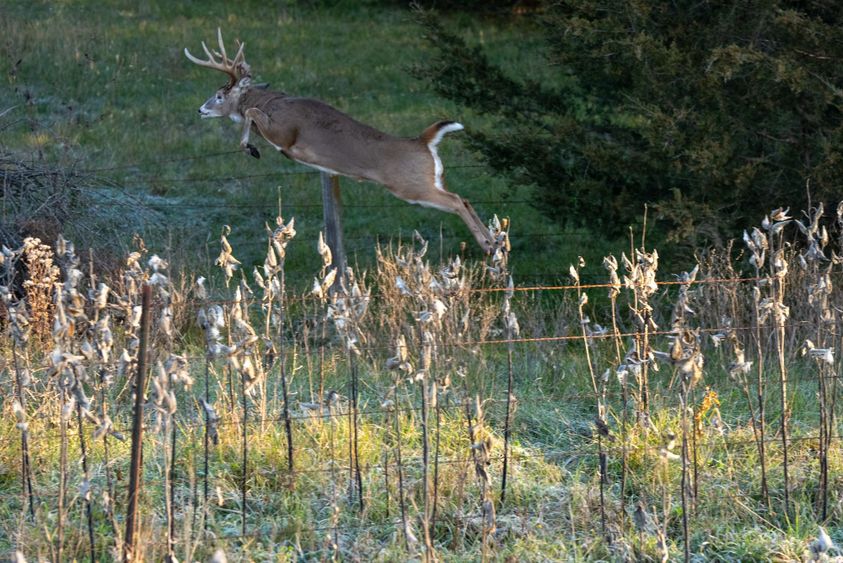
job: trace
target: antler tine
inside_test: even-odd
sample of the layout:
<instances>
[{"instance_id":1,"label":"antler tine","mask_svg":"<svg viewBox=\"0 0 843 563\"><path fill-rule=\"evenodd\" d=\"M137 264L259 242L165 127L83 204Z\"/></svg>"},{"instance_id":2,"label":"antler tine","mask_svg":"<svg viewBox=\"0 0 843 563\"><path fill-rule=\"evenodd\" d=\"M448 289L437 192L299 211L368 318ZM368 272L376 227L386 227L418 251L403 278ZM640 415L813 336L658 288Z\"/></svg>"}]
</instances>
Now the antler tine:
<instances>
[{"instance_id":1,"label":"antler tine","mask_svg":"<svg viewBox=\"0 0 843 563\"><path fill-rule=\"evenodd\" d=\"M198 58L191 54L187 48L184 48L184 53L187 58L196 65L208 67L212 63L209 61L204 61Z\"/></svg>"},{"instance_id":2,"label":"antler tine","mask_svg":"<svg viewBox=\"0 0 843 563\"><path fill-rule=\"evenodd\" d=\"M239 47L234 60L229 59L225 50L220 27L218 30L217 36L220 51L209 49L204 40L201 44L205 54L208 60L202 60L192 55L186 47L183 51L189 60L194 63L201 66L218 70L228 74L233 85L241 76L249 73L248 65L245 62L245 58L243 52L245 44L237 41Z\"/></svg>"},{"instance_id":3,"label":"antler tine","mask_svg":"<svg viewBox=\"0 0 843 563\"><path fill-rule=\"evenodd\" d=\"M245 63L245 58L243 52L244 52L245 42L241 42L237 41L239 47L236 55L234 59L232 64L236 67L237 63Z\"/></svg>"},{"instance_id":4,"label":"antler tine","mask_svg":"<svg viewBox=\"0 0 843 563\"><path fill-rule=\"evenodd\" d=\"M229 61L227 57L224 45L220 27L218 27L218 42L222 59L224 64L228 64Z\"/></svg>"},{"instance_id":5,"label":"antler tine","mask_svg":"<svg viewBox=\"0 0 843 563\"><path fill-rule=\"evenodd\" d=\"M224 60L222 63L217 63L216 59L214 56L214 52L211 51L207 46L203 40L201 44L201 45L207 57L208 57L208 61L216 65L217 64L224 64Z\"/></svg>"},{"instance_id":6,"label":"antler tine","mask_svg":"<svg viewBox=\"0 0 843 563\"><path fill-rule=\"evenodd\" d=\"M204 42L202 42L201 45L208 59L207 60L203 60L191 54L187 48L184 49L185 56L192 62L198 65L219 70L226 72L229 70L224 64L217 61L212 54Z\"/></svg>"}]
</instances>

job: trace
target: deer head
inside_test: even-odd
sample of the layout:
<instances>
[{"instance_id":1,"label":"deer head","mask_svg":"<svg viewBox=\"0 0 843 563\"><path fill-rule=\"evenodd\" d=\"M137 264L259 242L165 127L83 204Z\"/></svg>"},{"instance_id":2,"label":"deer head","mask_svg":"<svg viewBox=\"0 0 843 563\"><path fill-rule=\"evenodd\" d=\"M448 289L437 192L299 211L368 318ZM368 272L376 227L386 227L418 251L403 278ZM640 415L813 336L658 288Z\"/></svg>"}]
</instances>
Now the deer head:
<instances>
[{"instance_id":1,"label":"deer head","mask_svg":"<svg viewBox=\"0 0 843 563\"><path fill-rule=\"evenodd\" d=\"M243 51L245 44L238 41L238 50L233 60L227 57L220 29L218 27L218 39L219 51L212 51L202 42L203 49L207 57L206 61L193 56L186 47L183 51L189 60L197 65L217 70L225 73L229 78L228 83L217 90L198 110L202 118L221 117L228 116L237 122L243 118L238 109L238 105L241 94L251 86L251 79L250 66L246 63Z\"/></svg>"}]
</instances>

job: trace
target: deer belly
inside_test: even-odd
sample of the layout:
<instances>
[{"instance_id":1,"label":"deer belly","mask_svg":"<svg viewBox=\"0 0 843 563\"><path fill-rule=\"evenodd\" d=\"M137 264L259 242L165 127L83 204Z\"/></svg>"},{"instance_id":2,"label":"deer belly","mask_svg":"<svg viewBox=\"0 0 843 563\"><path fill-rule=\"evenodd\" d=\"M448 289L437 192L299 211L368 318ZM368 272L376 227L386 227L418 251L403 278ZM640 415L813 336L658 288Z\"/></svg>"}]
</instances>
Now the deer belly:
<instances>
[{"instance_id":1,"label":"deer belly","mask_svg":"<svg viewBox=\"0 0 843 563\"><path fill-rule=\"evenodd\" d=\"M435 210L452 213L455 211L453 209L445 205L436 203L431 201L419 200L405 199L406 202L428 208L437 209ZM399 195L399 199L403 199Z\"/></svg>"},{"instance_id":2,"label":"deer belly","mask_svg":"<svg viewBox=\"0 0 843 563\"><path fill-rule=\"evenodd\" d=\"M371 179L356 171L341 169L336 169L319 163L320 159L310 151L294 145L286 151L287 155L295 161L307 166L328 174L349 177L358 180Z\"/></svg>"},{"instance_id":3,"label":"deer belly","mask_svg":"<svg viewBox=\"0 0 843 563\"><path fill-rule=\"evenodd\" d=\"M319 165L306 162L298 159L293 159L300 163L317 170L321 172L337 176L335 175L347 176L347 175L337 171Z\"/></svg>"}]
</instances>

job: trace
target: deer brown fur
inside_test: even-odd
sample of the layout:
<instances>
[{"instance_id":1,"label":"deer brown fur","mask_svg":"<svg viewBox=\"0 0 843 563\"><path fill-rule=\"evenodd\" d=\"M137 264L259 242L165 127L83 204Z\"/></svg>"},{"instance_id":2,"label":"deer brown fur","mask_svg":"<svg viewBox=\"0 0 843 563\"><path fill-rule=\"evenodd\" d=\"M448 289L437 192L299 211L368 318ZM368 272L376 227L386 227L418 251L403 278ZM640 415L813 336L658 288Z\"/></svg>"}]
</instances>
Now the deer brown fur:
<instances>
[{"instance_id":1,"label":"deer brown fur","mask_svg":"<svg viewBox=\"0 0 843 563\"><path fill-rule=\"evenodd\" d=\"M208 60L197 59L185 49L186 56L196 64L224 72L230 80L199 108L201 117L228 117L243 124L240 146L256 157L260 154L249 142L251 132L255 131L276 149L291 159L324 172L379 183L403 201L457 214L461 217L484 252L494 251L494 240L468 201L445 189L442 164L436 148L445 134L463 129L461 124L451 121L441 121L431 125L416 138L405 138L393 136L362 123L324 102L315 99L293 96L258 87L252 83L250 67L245 61L242 42L234 59L227 58L221 34L218 29L219 51L212 52L202 43Z\"/></svg>"}]
</instances>

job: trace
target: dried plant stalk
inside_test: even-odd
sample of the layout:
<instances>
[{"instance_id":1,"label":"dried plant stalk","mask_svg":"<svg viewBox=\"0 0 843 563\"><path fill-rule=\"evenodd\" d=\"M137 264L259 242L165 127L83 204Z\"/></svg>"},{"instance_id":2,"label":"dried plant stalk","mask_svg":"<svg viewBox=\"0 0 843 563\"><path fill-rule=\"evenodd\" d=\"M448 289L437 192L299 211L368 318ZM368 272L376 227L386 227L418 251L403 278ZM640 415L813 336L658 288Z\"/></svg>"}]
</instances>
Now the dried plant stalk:
<instances>
[{"instance_id":1,"label":"dried plant stalk","mask_svg":"<svg viewBox=\"0 0 843 563\"><path fill-rule=\"evenodd\" d=\"M484 418L482 406L478 395L475 399L475 413L472 421L470 402L467 398L464 402L465 413L468 425L468 430L472 456L476 475L480 486L480 499L482 528L481 547L481 561L486 562L489 557L489 544L493 539L496 528L496 515L490 492L491 484L491 477L487 471L490 464L491 446L491 439L486 433L484 427Z\"/></svg>"},{"instance_id":2,"label":"dried plant stalk","mask_svg":"<svg viewBox=\"0 0 843 563\"><path fill-rule=\"evenodd\" d=\"M591 355L591 340L588 333L588 323L584 309L588 302L588 295L581 289L579 270L585 266L585 260L580 256L577 267L570 265L569 273L573 280L576 287L578 302L578 315L587 366L590 377L596 403L595 423L597 430L599 481L599 491L601 531L605 535L606 531L605 486L609 480L606 473L607 459L606 453L603 448L603 437L608 435L608 426L605 419L604 408L598 388L596 375Z\"/></svg>"},{"instance_id":3,"label":"dried plant stalk","mask_svg":"<svg viewBox=\"0 0 843 563\"><path fill-rule=\"evenodd\" d=\"M765 264L768 247L767 237L759 229L754 228L751 235L744 231L743 239L751 254L749 261L754 269L755 279L752 297L752 323L754 328L753 337L755 341L756 357L756 402L754 407L750 396L749 383L743 377L743 387L750 413L750 419L759 455L761 479L761 494L768 509L772 509L768 486L766 448L766 409L765 392L766 384L764 347L762 339L762 314L761 309L762 289L770 281L762 276L761 271ZM735 334L729 338L733 343L735 362L730 368L730 374L734 377L744 374L751 368L751 362L746 362L743 356L743 351L738 342ZM755 413L757 408L757 418ZM732 317L736 316L733 312Z\"/></svg>"},{"instance_id":4,"label":"dried plant stalk","mask_svg":"<svg viewBox=\"0 0 843 563\"><path fill-rule=\"evenodd\" d=\"M96 551L92 505L90 486L90 474L88 466L88 456L83 425L82 408L81 404L77 402L77 422L84 482L83 483L83 495L85 502L85 508L89 540L90 560L92 562L96 561Z\"/></svg>"},{"instance_id":5,"label":"dried plant stalk","mask_svg":"<svg viewBox=\"0 0 843 563\"><path fill-rule=\"evenodd\" d=\"M137 511L141 489L141 469L143 442L143 411L147 353L150 323L151 290L150 286L145 284L142 289L142 301L141 330L138 355L137 373L135 383L135 396L132 431L130 472L127 496L127 505L126 528L123 553L125 560L133 560L139 555L136 544L138 530Z\"/></svg>"},{"instance_id":6,"label":"dried plant stalk","mask_svg":"<svg viewBox=\"0 0 843 563\"><path fill-rule=\"evenodd\" d=\"M650 347L650 333L658 328L653 316L653 308L649 301L658 289L655 279L658 268L658 252L648 253L642 248L633 250L634 262L622 254L622 262L627 273L624 277L624 286L632 290L633 304L631 308L633 325L636 329L634 355L627 364L635 369L628 370L636 375L638 382L638 417L644 428L648 430L651 426L649 408L649 367L653 359Z\"/></svg>"},{"instance_id":7,"label":"dried plant stalk","mask_svg":"<svg viewBox=\"0 0 843 563\"><path fill-rule=\"evenodd\" d=\"M9 289L13 282L17 263L24 251L15 252L4 248L0 263L5 269L5 278L0 289L0 302L8 313L11 335L11 351L15 380L15 392L16 400L13 407L18 429L21 433L21 487L23 498L22 506L28 506L31 519L35 517L31 461L29 449L29 425L27 421L27 405L24 387L30 383L30 371L27 364L25 372L20 363L19 356L22 352L28 365L29 358L26 349L32 333L32 327L26 306L21 300L13 304L13 292Z\"/></svg>"},{"instance_id":8,"label":"dried plant stalk","mask_svg":"<svg viewBox=\"0 0 843 563\"><path fill-rule=\"evenodd\" d=\"M57 560L62 562L64 554L65 510L65 503L67 483L67 420L64 414L67 406L67 400L64 389L60 387L58 391L60 408L59 424L60 442L60 464L59 485L57 505L58 517L57 521L56 542L56 546Z\"/></svg>"},{"instance_id":9,"label":"dried plant stalk","mask_svg":"<svg viewBox=\"0 0 843 563\"><path fill-rule=\"evenodd\" d=\"M203 432L203 501L202 508L203 530L207 534L210 507L209 500L210 478L210 467L209 458L211 443L216 444L218 440L217 430L218 416L214 407L211 402L210 391L210 374L214 357L221 349L221 338L220 329L226 326L226 316L222 308L218 305L209 305L208 297L204 278L200 277L197 281L196 294L203 306L199 309L197 321L205 336L205 346L203 380L203 397L201 401L204 425Z\"/></svg>"},{"instance_id":10,"label":"dried plant stalk","mask_svg":"<svg viewBox=\"0 0 843 563\"><path fill-rule=\"evenodd\" d=\"M621 341L617 317L617 299L620 293L621 287L620 279L617 274L618 264L614 255L603 258L603 265L609 274L609 295L611 306L612 338L613 346L615 351L616 373L621 380L622 415L621 428L621 456L620 507L620 526L622 535L626 535L626 494L628 463L628 450L627 446L628 426L628 373L622 367Z\"/></svg>"},{"instance_id":11,"label":"dried plant stalk","mask_svg":"<svg viewBox=\"0 0 843 563\"><path fill-rule=\"evenodd\" d=\"M514 294L514 284L510 275L507 290L504 294L503 309L505 332L507 343L507 399L504 424L504 449L502 467L500 506L505 502L508 475L512 417L515 400L513 389L514 383L513 352L514 344L513 339L518 336L520 331L517 319L511 308L511 300Z\"/></svg>"},{"instance_id":12,"label":"dried plant stalk","mask_svg":"<svg viewBox=\"0 0 843 563\"><path fill-rule=\"evenodd\" d=\"M278 304L276 340L280 366L283 406L283 415L287 445L287 456L290 479L294 479L295 455L289 400L287 373L287 358L283 337L287 311L285 266L286 262L286 247L296 235L294 218L285 223L279 212L274 231L267 226L268 238L268 246L263 268L264 278L255 269L255 277L264 290L263 307L267 318L265 328L265 338L270 341L269 329L273 315L273 299L276 298Z\"/></svg>"},{"instance_id":13,"label":"dried plant stalk","mask_svg":"<svg viewBox=\"0 0 843 563\"><path fill-rule=\"evenodd\" d=\"M32 473L29 448L29 435L28 424L26 420L26 399L23 390L23 378L18 356L16 339L13 335L12 344L12 355L15 374L15 385L17 400L14 406L17 421L17 425L21 432L21 482L24 499L23 504L29 508L30 517L35 518L34 503L34 497L32 483Z\"/></svg>"},{"instance_id":14,"label":"dried plant stalk","mask_svg":"<svg viewBox=\"0 0 843 563\"><path fill-rule=\"evenodd\" d=\"M783 512L788 519L791 513L790 499L789 436L788 420L789 416L788 393L788 378L785 347L786 333L786 321L789 316L789 309L784 303L788 266L783 236L783 228L790 220L786 210L777 209L772 212L769 218L765 218L764 226L769 232L771 257L770 266L773 279L769 308L774 324L774 336L779 376L781 418L780 428L782 447L783 494Z\"/></svg>"},{"instance_id":15,"label":"dried plant stalk","mask_svg":"<svg viewBox=\"0 0 843 563\"><path fill-rule=\"evenodd\" d=\"M695 281L700 267L696 266L692 271L678 275L679 291L673 311L671 325L673 336L673 343L670 355L676 373L681 381L681 392L680 396L682 440L681 449L681 488L682 522L685 561L690 561L690 543L691 537L689 512L689 448L688 413L691 408L691 392L702 377L702 371L704 360L701 350L699 329L690 329L688 316L696 314L691 305L690 290Z\"/></svg>"},{"instance_id":16,"label":"dried plant stalk","mask_svg":"<svg viewBox=\"0 0 843 563\"><path fill-rule=\"evenodd\" d=\"M816 329L812 336L817 342L807 338L802 347L802 353L814 359L817 366L817 393L819 412L819 433L818 454L819 472L815 506L822 522L828 517L828 477L829 461L828 456L834 429L832 420L834 414L833 393L829 392L829 381L837 381L832 373L835 363L833 346L827 347L826 336L827 328L836 320L829 301L833 288L831 274L834 261L826 258L825 249L830 240L825 226L820 226L820 220L823 214L823 206L821 202L817 207L806 214L806 225L799 220L795 221L801 233L806 239L805 249L799 256L799 262L808 273L807 286L807 301L814 316ZM843 225L843 203L838 208L838 223Z\"/></svg>"}]
</instances>

